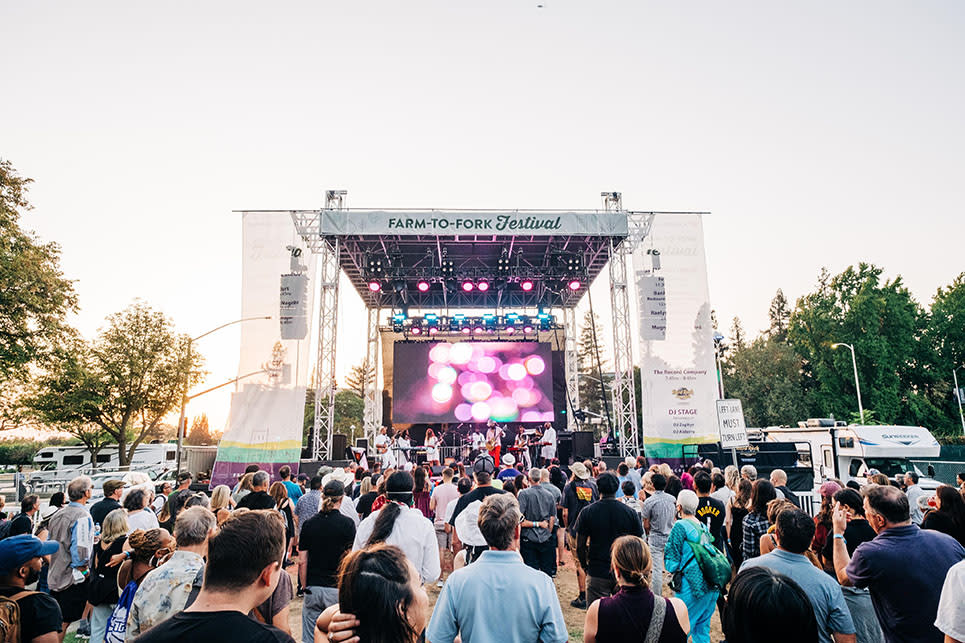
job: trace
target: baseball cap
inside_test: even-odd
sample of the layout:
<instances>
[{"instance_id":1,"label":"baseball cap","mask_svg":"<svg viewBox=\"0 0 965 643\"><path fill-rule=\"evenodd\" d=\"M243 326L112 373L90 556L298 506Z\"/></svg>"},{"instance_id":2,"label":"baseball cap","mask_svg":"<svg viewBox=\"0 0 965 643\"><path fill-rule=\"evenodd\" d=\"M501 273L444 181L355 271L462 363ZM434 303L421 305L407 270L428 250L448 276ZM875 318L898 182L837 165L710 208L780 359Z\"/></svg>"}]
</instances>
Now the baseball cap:
<instances>
[{"instance_id":1,"label":"baseball cap","mask_svg":"<svg viewBox=\"0 0 965 643\"><path fill-rule=\"evenodd\" d=\"M484 453L479 455L473 463L472 468L473 473L484 472L491 474L495 471L495 465L493 457L487 453Z\"/></svg>"},{"instance_id":2,"label":"baseball cap","mask_svg":"<svg viewBox=\"0 0 965 643\"><path fill-rule=\"evenodd\" d=\"M310 477L307 474L303 473L299 473L296 479L299 481L303 481L306 482L310 481Z\"/></svg>"},{"instance_id":3,"label":"baseball cap","mask_svg":"<svg viewBox=\"0 0 965 643\"><path fill-rule=\"evenodd\" d=\"M52 554L58 551L60 544L55 541L43 541L36 537L29 534L16 535L0 541L0 573L9 573L31 559Z\"/></svg>"},{"instance_id":4,"label":"baseball cap","mask_svg":"<svg viewBox=\"0 0 965 643\"><path fill-rule=\"evenodd\" d=\"M819 492L822 497L833 497L836 492L841 490L841 486L837 483L833 481L829 480L823 483L819 488Z\"/></svg>"},{"instance_id":5,"label":"baseball cap","mask_svg":"<svg viewBox=\"0 0 965 643\"><path fill-rule=\"evenodd\" d=\"M584 480L589 478L590 474L588 470L585 465L581 462L576 462L571 466L571 470L577 478Z\"/></svg>"},{"instance_id":6,"label":"baseball cap","mask_svg":"<svg viewBox=\"0 0 965 643\"><path fill-rule=\"evenodd\" d=\"M118 479L109 479L103 483L103 492L105 497L108 496L113 495L118 489L122 489L125 485L125 481Z\"/></svg>"},{"instance_id":7,"label":"baseball cap","mask_svg":"<svg viewBox=\"0 0 965 643\"><path fill-rule=\"evenodd\" d=\"M330 497L338 497L344 495L344 484L339 480L334 479L329 481L324 485L323 494Z\"/></svg>"},{"instance_id":8,"label":"baseball cap","mask_svg":"<svg viewBox=\"0 0 965 643\"><path fill-rule=\"evenodd\" d=\"M183 482L183 481L192 479L192 477L190 473L186 471L183 471L178 474L176 479L178 483Z\"/></svg>"}]
</instances>

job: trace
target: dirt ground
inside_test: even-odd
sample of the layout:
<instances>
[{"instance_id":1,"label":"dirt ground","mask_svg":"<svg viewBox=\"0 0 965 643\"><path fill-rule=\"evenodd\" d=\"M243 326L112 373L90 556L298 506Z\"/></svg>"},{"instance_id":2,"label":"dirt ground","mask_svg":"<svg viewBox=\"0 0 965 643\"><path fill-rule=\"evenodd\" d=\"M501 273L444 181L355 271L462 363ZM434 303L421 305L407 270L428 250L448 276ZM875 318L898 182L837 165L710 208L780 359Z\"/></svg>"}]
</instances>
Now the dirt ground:
<instances>
[{"instance_id":1,"label":"dirt ground","mask_svg":"<svg viewBox=\"0 0 965 643\"><path fill-rule=\"evenodd\" d=\"M582 643L585 614L585 610L570 607L570 603L578 594L577 582L571 555L567 552L564 564L559 570L555 582L563 613L569 634L571 643ZM292 634L297 642L301 643L301 609L302 599L297 597L292 601L290 619ZM718 613L714 613L711 629L711 640L716 643L723 639ZM440 590L433 584L427 588L430 601L430 605L434 605ZM669 596L669 590L665 589L665 593ZM296 580L293 574L293 582Z\"/></svg>"}]
</instances>

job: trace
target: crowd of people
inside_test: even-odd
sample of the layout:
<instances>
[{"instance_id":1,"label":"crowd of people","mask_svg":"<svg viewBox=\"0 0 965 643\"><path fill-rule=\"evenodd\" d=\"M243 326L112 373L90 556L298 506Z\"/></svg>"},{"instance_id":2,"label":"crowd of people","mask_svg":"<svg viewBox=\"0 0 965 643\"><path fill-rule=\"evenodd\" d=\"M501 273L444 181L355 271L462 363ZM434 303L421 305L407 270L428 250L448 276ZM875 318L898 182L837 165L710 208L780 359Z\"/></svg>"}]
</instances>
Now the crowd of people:
<instances>
[{"instance_id":1,"label":"crowd of people","mask_svg":"<svg viewBox=\"0 0 965 643\"><path fill-rule=\"evenodd\" d=\"M20 641L59 643L72 623L81 622L76 634L97 642L292 641L291 603L301 595L301 641L567 641L569 636L554 579L561 573L574 573L579 593L569 604L585 611L584 641L708 642L715 611L728 643L784 640L834 642L965 641L965 502L962 489L943 485L933 496L922 491L914 471L895 481L873 471L864 485L827 480L820 487L821 504L814 518L804 511L783 470L759 478L754 466L716 468L709 460L677 472L666 463L648 464L644 457L628 458L611 471L602 460L565 465L546 457L538 467L518 467L513 455L482 454L471 463L398 468L322 467L312 478L283 466L273 474L252 464L232 488L221 484L207 493L191 491L191 475L179 474L172 487L157 493L151 481L106 480L101 501L91 503L92 479L80 475L42 511L37 495L24 496L19 512L0 528L0 600L15 604ZM433 609L425 588L440 588ZM0 626L10 619L11 610L0 610Z\"/></svg>"}]
</instances>

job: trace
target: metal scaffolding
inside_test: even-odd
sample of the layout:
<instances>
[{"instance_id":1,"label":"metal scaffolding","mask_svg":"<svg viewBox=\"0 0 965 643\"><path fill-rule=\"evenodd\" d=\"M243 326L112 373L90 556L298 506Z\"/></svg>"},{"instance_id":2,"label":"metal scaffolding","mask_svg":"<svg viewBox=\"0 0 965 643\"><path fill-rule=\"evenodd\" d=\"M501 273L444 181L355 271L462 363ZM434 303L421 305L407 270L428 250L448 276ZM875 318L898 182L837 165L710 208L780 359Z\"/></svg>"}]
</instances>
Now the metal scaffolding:
<instances>
[{"instance_id":1,"label":"metal scaffolding","mask_svg":"<svg viewBox=\"0 0 965 643\"><path fill-rule=\"evenodd\" d=\"M571 431L577 429L577 423L573 412L580 408L579 389L579 375L577 359L577 334L576 311L575 307L563 309L564 323L564 365L567 396L570 406L567 412L567 429Z\"/></svg>"},{"instance_id":2,"label":"metal scaffolding","mask_svg":"<svg viewBox=\"0 0 965 643\"><path fill-rule=\"evenodd\" d=\"M363 432L370 445L374 444L375 438L381 425L382 417L382 397L378 386L379 348L379 325L380 307L368 308L366 356L363 365L365 373L363 403ZM373 372L371 378L367 377L369 371Z\"/></svg>"}]
</instances>

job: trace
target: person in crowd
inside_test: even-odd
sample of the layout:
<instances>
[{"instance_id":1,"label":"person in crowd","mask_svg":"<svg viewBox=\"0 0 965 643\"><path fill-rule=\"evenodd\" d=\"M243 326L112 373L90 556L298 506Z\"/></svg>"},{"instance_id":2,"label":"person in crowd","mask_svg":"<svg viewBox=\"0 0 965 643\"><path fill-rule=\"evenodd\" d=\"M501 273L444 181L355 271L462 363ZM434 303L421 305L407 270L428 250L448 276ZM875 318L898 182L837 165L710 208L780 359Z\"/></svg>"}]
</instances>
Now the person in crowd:
<instances>
[{"instance_id":1,"label":"person in crowd","mask_svg":"<svg viewBox=\"0 0 965 643\"><path fill-rule=\"evenodd\" d=\"M634 484L634 496L638 495L642 487L642 480L641 471L638 467L638 460L632 456L627 456L624 461L628 468L627 479Z\"/></svg>"},{"instance_id":2,"label":"person in crowd","mask_svg":"<svg viewBox=\"0 0 965 643\"><path fill-rule=\"evenodd\" d=\"M251 483L251 492L244 496L236 505L250 510L269 509L275 509L277 505L276 501L268 492L270 485L270 475L266 472L260 470L252 474Z\"/></svg>"},{"instance_id":3,"label":"person in crowd","mask_svg":"<svg viewBox=\"0 0 965 643\"><path fill-rule=\"evenodd\" d=\"M587 576L586 601L588 605L598 598L611 595L616 589L616 582L610 571L610 550L614 541L621 536L626 535L643 536L642 526L635 512L614 497L619 485L618 477L610 473L604 473L596 480L600 495L600 500L588 506L580 512L575 529L577 544L577 554L581 567L586 570Z\"/></svg>"},{"instance_id":4,"label":"person in crowd","mask_svg":"<svg viewBox=\"0 0 965 643\"><path fill-rule=\"evenodd\" d=\"M821 498L821 504L817 514L814 518L816 527L814 540L812 543L812 550L816 552L823 551L831 536L832 518L834 503L834 495L843 488L836 481L828 480L821 484L819 490L819 494Z\"/></svg>"},{"instance_id":5,"label":"person in crowd","mask_svg":"<svg viewBox=\"0 0 965 643\"><path fill-rule=\"evenodd\" d=\"M294 643L291 636L272 626L250 618L248 614L272 595L283 571L282 566L285 550L285 536L283 523L267 512L247 511L228 519L218 532L209 538L203 585L195 601L186 609L174 615L136 639L137 643L183 643L187 641L202 641L206 643L236 643L240 641L259 643Z\"/></svg>"},{"instance_id":6,"label":"person in crowd","mask_svg":"<svg viewBox=\"0 0 965 643\"><path fill-rule=\"evenodd\" d=\"M257 465L248 465L251 466L255 466L255 472L247 472L242 475L232 493L232 499L236 507L238 506L242 499L252 492L252 480L254 475L257 471Z\"/></svg>"},{"instance_id":7,"label":"person in crowd","mask_svg":"<svg viewBox=\"0 0 965 643\"><path fill-rule=\"evenodd\" d=\"M712 475L713 481L715 488L711 495L718 499L726 506L731 498L736 494L740 479L739 469L734 465L727 465L724 469L722 474L716 474L722 476L722 480L718 482L715 475Z\"/></svg>"},{"instance_id":8,"label":"person in crowd","mask_svg":"<svg viewBox=\"0 0 965 643\"><path fill-rule=\"evenodd\" d=\"M757 469L752 465L748 464L744 465L740 468L740 476L741 478L750 482L753 484L757 479L758 475Z\"/></svg>"},{"instance_id":9,"label":"person in crowd","mask_svg":"<svg viewBox=\"0 0 965 643\"><path fill-rule=\"evenodd\" d=\"M743 560L743 520L750 512L753 487L752 483L740 477L736 487L735 494L726 506L725 528L727 533L730 555L735 565L738 569Z\"/></svg>"},{"instance_id":10,"label":"person in crowd","mask_svg":"<svg viewBox=\"0 0 965 643\"><path fill-rule=\"evenodd\" d=\"M426 461L431 466L439 466L440 462L439 450L440 442L431 427L426 430L424 438L424 444L426 451Z\"/></svg>"},{"instance_id":11,"label":"person in crowd","mask_svg":"<svg viewBox=\"0 0 965 643\"><path fill-rule=\"evenodd\" d=\"M629 480L629 466L624 462L620 462L617 467L616 473L618 480L618 488L615 496L618 500L624 497L624 493L622 489L623 483Z\"/></svg>"},{"instance_id":12,"label":"person in crowd","mask_svg":"<svg viewBox=\"0 0 965 643\"><path fill-rule=\"evenodd\" d=\"M961 493L965 494L965 472L959 472L956 476L956 483Z\"/></svg>"},{"instance_id":13,"label":"person in crowd","mask_svg":"<svg viewBox=\"0 0 965 643\"><path fill-rule=\"evenodd\" d=\"M209 510L202 507L192 507L182 511L176 520L174 536L177 548L168 560L147 575L140 584L130 609L127 622L127 633L129 637L136 637L161 623L185 607L193 584L203 572L209 539L216 531L217 520Z\"/></svg>"},{"instance_id":14,"label":"person in crowd","mask_svg":"<svg viewBox=\"0 0 965 643\"><path fill-rule=\"evenodd\" d=\"M111 564L111 557L122 554L130 531L127 514L124 509L115 509L103 519L99 542L94 547L90 576L87 588L87 599L92 607L90 617L91 641L104 641L108 621L118 601L118 567Z\"/></svg>"},{"instance_id":15,"label":"person in crowd","mask_svg":"<svg viewBox=\"0 0 965 643\"><path fill-rule=\"evenodd\" d=\"M698 505L695 516L709 529L716 547L723 553L725 540L724 524L726 516L726 508L722 501L712 497L711 490L713 485L711 475L703 470L699 470L694 477L695 492L698 498ZM717 475L723 479L721 473Z\"/></svg>"},{"instance_id":16,"label":"person in crowd","mask_svg":"<svg viewBox=\"0 0 965 643\"><path fill-rule=\"evenodd\" d=\"M582 609L587 608L586 597L586 570L580 566L577 550L576 524L580 513L588 506L599 499L599 492L596 485L590 478L590 471L582 462L575 462L571 467L572 478L563 489L561 507L564 521L567 545L572 553L576 569L579 593L576 599L571 602L571 606Z\"/></svg>"},{"instance_id":17,"label":"person in crowd","mask_svg":"<svg viewBox=\"0 0 965 643\"><path fill-rule=\"evenodd\" d=\"M620 590L613 595L594 601L587 610L584 627L584 643L621 643L632 640L649 641L656 643L686 643L690 627L686 604L678 598L666 598L654 595L650 588L651 562L649 548L641 538L629 535L618 538L613 544L610 564Z\"/></svg>"},{"instance_id":18,"label":"person in crowd","mask_svg":"<svg viewBox=\"0 0 965 643\"><path fill-rule=\"evenodd\" d=\"M710 643L710 621L714 611L719 594L718 590L709 587L687 541L698 544L701 540L701 532L706 533L706 527L696 518L695 514L698 504L698 499L695 492L682 489L675 502L680 519L675 522L668 538L664 551L666 569L670 572L681 572L682 582L677 596L687 605L691 638L694 643Z\"/></svg>"},{"instance_id":19,"label":"person in crowd","mask_svg":"<svg viewBox=\"0 0 965 643\"><path fill-rule=\"evenodd\" d=\"M652 564L651 581L651 589L654 594L661 596L664 582L664 554L666 543L672 529L676 513L676 499L665 492L667 481L666 477L661 473L654 473L651 477L651 482L654 488L654 494L643 503L643 524L646 529Z\"/></svg>"},{"instance_id":20,"label":"person in crowd","mask_svg":"<svg viewBox=\"0 0 965 643\"><path fill-rule=\"evenodd\" d=\"M89 507L90 516L94 521L95 526L100 527L107 514L116 509L122 506L120 502L123 492L125 484L122 480L116 479L110 479L103 482L103 498Z\"/></svg>"},{"instance_id":21,"label":"person in crowd","mask_svg":"<svg viewBox=\"0 0 965 643\"><path fill-rule=\"evenodd\" d=\"M859 545L850 556L844 539L848 524L846 508L839 505L833 514L833 557L836 576L842 584L868 588L886 641L891 642L941 641L941 634L934 624L941 591L939 579L943 579L951 567L965 558L965 548L948 535L928 530L922 530L911 522L908 497L898 489L890 486L871 485L866 489L864 500L865 516L877 535L873 540Z\"/></svg>"},{"instance_id":22,"label":"person in crowd","mask_svg":"<svg viewBox=\"0 0 965 643\"><path fill-rule=\"evenodd\" d=\"M8 537L24 534L32 534L34 523L34 517L39 510L39 497L35 494L30 494L23 497L21 504L21 512L12 520Z\"/></svg>"},{"instance_id":23,"label":"person in crowd","mask_svg":"<svg viewBox=\"0 0 965 643\"><path fill-rule=\"evenodd\" d=\"M539 465L542 467L549 466L556 457L557 449L557 434L556 429L548 421L544 426L540 443L541 447L540 452L540 460Z\"/></svg>"},{"instance_id":24,"label":"person in crowd","mask_svg":"<svg viewBox=\"0 0 965 643\"><path fill-rule=\"evenodd\" d=\"M300 488L303 494L307 492L310 480L310 476L303 472L300 472L296 477L296 482ZM368 474L368 472L363 470L363 473Z\"/></svg>"},{"instance_id":25,"label":"person in crowd","mask_svg":"<svg viewBox=\"0 0 965 643\"><path fill-rule=\"evenodd\" d=\"M67 488L69 504L56 512L50 519L49 540L59 543L60 547L51 557L47 581L52 595L59 604L63 619L63 632L73 622L81 619L85 610L87 595L85 582L89 573L89 561L93 552L94 538L94 523L86 506L91 496L93 487L91 479L85 475L72 479Z\"/></svg>"},{"instance_id":26,"label":"person in crowd","mask_svg":"<svg viewBox=\"0 0 965 643\"><path fill-rule=\"evenodd\" d=\"M453 482L454 472L452 468L446 467L442 472L442 482L432 489L429 508L433 516L433 523L440 555L440 561L443 573L449 565L446 554L451 549L451 534L446 529L446 512L451 502L458 500L460 495L457 486ZM437 583L442 587L442 578Z\"/></svg>"},{"instance_id":27,"label":"person in crowd","mask_svg":"<svg viewBox=\"0 0 965 643\"><path fill-rule=\"evenodd\" d=\"M918 484L919 480L919 476L916 471L911 470L905 473L904 478L905 492L907 496L911 511L911 519L913 523L920 526L924 516L922 511L918 503L918 499L926 494Z\"/></svg>"},{"instance_id":28,"label":"person in crowd","mask_svg":"<svg viewBox=\"0 0 965 643\"><path fill-rule=\"evenodd\" d=\"M213 491L211 496L209 509L215 515L219 525L223 523L230 515L232 503L230 488L226 485L217 485Z\"/></svg>"},{"instance_id":29,"label":"person in crowd","mask_svg":"<svg viewBox=\"0 0 965 643\"><path fill-rule=\"evenodd\" d=\"M360 489L360 494L355 504L356 511L362 520L368 517L371 512L373 504L379 493L375 484L376 480L376 476L370 476L363 479Z\"/></svg>"},{"instance_id":30,"label":"person in crowd","mask_svg":"<svg viewBox=\"0 0 965 643\"><path fill-rule=\"evenodd\" d=\"M812 604L818 628L818 640L822 643L854 643L856 630L840 587L835 580L813 565L804 553L809 549L815 528L813 520L784 498L784 509L776 517L778 548L769 553L744 562L740 571L754 567L762 566L794 579L801 587Z\"/></svg>"},{"instance_id":31,"label":"person in crowd","mask_svg":"<svg viewBox=\"0 0 965 643\"><path fill-rule=\"evenodd\" d=\"M795 505L784 498L776 498L768 503L766 514L769 526L766 533L760 537L759 546L761 555L769 553L777 548L779 544L776 531L777 525L777 517L781 512L790 507L797 507Z\"/></svg>"},{"instance_id":32,"label":"person in crowd","mask_svg":"<svg viewBox=\"0 0 965 643\"><path fill-rule=\"evenodd\" d=\"M753 482L751 501L751 511L743 518L742 529L743 536L742 547L742 556L745 561L760 555L760 539L767 532L769 525L766 514L768 503L776 498L776 492L772 484L767 480L760 479Z\"/></svg>"},{"instance_id":33,"label":"person in crowd","mask_svg":"<svg viewBox=\"0 0 965 643\"><path fill-rule=\"evenodd\" d=\"M556 518L556 503L554 495L539 484L543 470L533 467L527 473L532 484L518 493L518 501L523 517L521 529L520 553L525 564L534 569L538 569L553 578L556 573L556 543L553 537L553 529Z\"/></svg>"},{"instance_id":34,"label":"person in crowd","mask_svg":"<svg viewBox=\"0 0 965 643\"><path fill-rule=\"evenodd\" d=\"M556 542L557 550L557 567L561 566L565 564L565 536L566 532L564 526L562 504L562 492L567 482L558 465L559 464L551 465L547 468L542 468L541 485L549 490L554 496L557 506L557 519L554 525L554 538Z\"/></svg>"},{"instance_id":35,"label":"person in crowd","mask_svg":"<svg viewBox=\"0 0 965 643\"><path fill-rule=\"evenodd\" d=\"M414 507L420 511L428 519L433 520L433 515L430 507L431 501L431 495L427 478L427 473L424 467L419 466L414 469L413 474L413 499Z\"/></svg>"},{"instance_id":36,"label":"person in crowd","mask_svg":"<svg viewBox=\"0 0 965 643\"><path fill-rule=\"evenodd\" d=\"M58 602L46 593L26 590L26 586L38 581L44 557L54 555L61 546L55 541L42 541L31 534L18 534L0 540L0 596L13 601L17 606L20 624L19 641L26 643L59 643L62 639L63 619Z\"/></svg>"},{"instance_id":37,"label":"person in crowd","mask_svg":"<svg viewBox=\"0 0 965 643\"><path fill-rule=\"evenodd\" d=\"M157 515L160 522L162 512L166 506L167 497L172 492L173 488L171 482L166 481L161 484L161 491L156 495L152 501L151 506L152 511Z\"/></svg>"},{"instance_id":38,"label":"person in crowd","mask_svg":"<svg viewBox=\"0 0 965 643\"><path fill-rule=\"evenodd\" d=\"M248 614L260 622L270 624L291 637L292 631L290 622L291 610L291 604L294 593L291 578L288 573L282 573L271 595ZM285 526L285 517L277 511L261 510ZM200 577L195 586L198 592L201 588Z\"/></svg>"},{"instance_id":39,"label":"person in crowd","mask_svg":"<svg viewBox=\"0 0 965 643\"><path fill-rule=\"evenodd\" d=\"M469 493L459 498L456 503L452 516L449 521L450 525L455 526L455 522L461 512L474 502L482 502L487 496L503 493L503 491L492 486L492 460L485 455L480 455L473 464L473 478L475 482L475 488Z\"/></svg>"},{"instance_id":40,"label":"person in crowd","mask_svg":"<svg viewBox=\"0 0 965 643\"><path fill-rule=\"evenodd\" d=\"M460 567L465 565L467 552L461 549L461 544L454 534L455 530L454 526L450 523L457 502L452 500L447 507L443 518L445 530L450 535L451 549L453 556L453 569ZM467 477L463 477L458 480L456 487L460 498L473 490L473 483L471 479Z\"/></svg>"},{"instance_id":41,"label":"person in crowd","mask_svg":"<svg viewBox=\"0 0 965 643\"><path fill-rule=\"evenodd\" d=\"M210 499L206 493L200 491L189 494L186 499L181 510L193 507L202 507L206 509L210 509Z\"/></svg>"},{"instance_id":42,"label":"person in crowd","mask_svg":"<svg viewBox=\"0 0 965 643\"><path fill-rule=\"evenodd\" d=\"M722 619L722 627L727 643L771 643L776 640L786 643L813 643L818 640L818 629L813 606L807 594L794 580L767 567L752 566L738 574L731 585L728 594L728 605Z\"/></svg>"},{"instance_id":43,"label":"person in crowd","mask_svg":"<svg viewBox=\"0 0 965 643\"><path fill-rule=\"evenodd\" d=\"M667 478L667 483L664 492L670 495L676 500L678 494L683 488L682 479L673 473Z\"/></svg>"},{"instance_id":44,"label":"person in crowd","mask_svg":"<svg viewBox=\"0 0 965 643\"><path fill-rule=\"evenodd\" d=\"M965 643L965 603L962 599L965 594L965 560L951 567L946 575L940 597L935 627L945 635L945 643Z\"/></svg>"},{"instance_id":45,"label":"person in crowd","mask_svg":"<svg viewBox=\"0 0 965 643\"><path fill-rule=\"evenodd\" d=\"M308 483L308 490L298 500L295 504L294 513L296 517L296 529L300 538L300 533L306 521L316 515L320 510L323 498L322 485L322 478L316 475L311 478Z\"/></svg>"},{"instance_id":46,"label":"person in crowd","mask_svg":"<svg viewBox=\"0 0 965 643\"><path fill-rule=\"evenodd\" d=\"M781 469L774 469L770 475L770 480L776 491L779 491L782 496L788 501L800 509L800 501L794 492L787 487L788 478L786 472Z\"/></svg>"},{"instance_id":47,"label":"person in crowd","mask_svg":"<svg viewBox=\"0 0 965 643\"><path fill-rule=\"evenodd\" d=\"M284 465L277 471L282 484L284 485L287 491L287 495L293 504L297 503L298 500L304 493L302 489L292 478L292 473L290 465Z\"/></svg>"},{"instance_id":48,"label":"person in crowd","mask_svg":"<svg viewBox=\"0 0 965 643\"><path fill-rule=\"evenodd\" d=\"M642 525L642 503L636 496L636 491L632 481L628 479L621 484L623 495L618 499L635 512Z\"/></svg>"},{"instance_id":49,"label":"person in crowd","mask_svg":"<svg viewBox=\"0 0 965 643\"><path fill-rule=\"evenodd\" d=\"M274 482L269 488L269 493L274 503L274 509L283 516L286 530L286 553L285 566L287 567L293 552L293 545L296 533L294 514L294 506L288 495L288 490L287 486L281 482Z\"/></svg>"},{"instance_id":50,"label":"person in crowd","mask_svg":"<svg viewBox=\"0 0 965 643\"><path fill-rule=\"evenodd\" d=\"M192 494L190 487L192 481L192 477L190 473L186 471L181 471L176 478L176 488L170 493L166 502L167 521L160 521L164 527L170 531L173 529L177 516L184 506L188 499Z\"/></svg>"},{"instance_id":51,"label":"person in crowd","mask_svg":"<svg viewBox=\"0 0 965 643\"><path fill-rule=\"evenodd\" d=\"M394 471L386 481L387 504L361 522L357 530L353 550L359 550L366 546L383 542L399 547L416 567L424 583L436 582L440 574L440 560L433 525L419 510L413 507L413 478L409 473L402 471Z\"/></svg>"},{"instance_id":52,"label":"person in crowd","mask_svg":"<svg viewBox=\"0 0 965 643\"><path fill-rule=\"evenodd\" d=\"M319 615L327 608L338 603L337 578L339 567L345 554L351 550L356 534L355 524L338 510L341 502L352 502L344 495L344 486L339 480L330 480L322 492L322 503L320 511L304 523L299 540L299 550L304 553L299 557L299 581L305 595L302 610L302 621L303 643L311 643L315 623Z\"/></svg>"},{"instance_id":53,"label":"person in crowd","mask_svg":"<svg viewBox=\"0 0 965 643\"><path fill-rule=\"evenodd\" d=\"M522 473L515 467L516 463L516 459L514 455L509 453L503 455L501 459L502 469L497 475L497 479L504 481L513 480Z\"/></svg>"},{"instance_id":54,"label":"person in crowd","mask_svg":"<svg viewBox=\"0 0 965 643\"><path fill-rule=\"evenodd\" d=\"M318 618L314 632L314 641L369 641L373 643L416 643L425 628L429 615L429 601L417 570L397 547L379 544L349 554L345 559L339 579L339 604L328 608Z\"/></svg>"},{"instance_id":55,"label":"person in crowd","mask_svg":"<svg viewBox=\"0 0 965 643\"><path fill-rule=\"evenodd\" d=\"M130 491L124 501L123 507L127 514L128 535L136 529L148 530L159 527L159 523L157 517L149 507L149 495L144 489L135 489Z\"/></svg>"},{"instance_id":56,"label":"person in crowd","mask_svg":"<svg viewBox=\"0 0 965 643\"><path fill-rule=\"evenodd\" d=\"M710 496L720 501L725 508L725 517L726 515L726 506L733 494L733 492L730 488L726 486L726 482L724 474L720 471L711 474L712 487Z\"/></svg>"},{"instance_id":57,"label":"person in crowd","mask_svg":"<svg viewBox=\"0 0 965 643\"><path fill-rule=\"evenodd\" d=\"M147 530L136 530L129 535L122 555L113 557L109 565L116 563L120 560L117 576L119 596L118 603L108 620L106 640L110 643L117 643L127 640L127 620L131 603L138 588L148 573L167 560L176 547L175 540L167 530L162 528Z\"/></svg>"},{"instance_id":58,"label":"person in crowd","mask_svg":"<svg viewBox=\"0 0 965 643\"><path fill-rule=\"evenodd\" d=\"M337 468L322 476L322 483L323 487L335 479L343 484L343 489L347 489L347 485L351 484L354 479L354 476L341 468ZM341 513L352 521L357 529L361 521L359 515L352 502L348 501L340 504L339 509Z\"/></svg>"},{"instance_id":59,"label":"person in crowd","mask_svg":"<svg viewBox=\"0 0 965 643\"><path fill-rule=\"evenodd\" d=\"M685 489L693 491L694 489L693 479L693 475L689 472L683 472L680 477L682 489Z\"/></svg>"},{"instance_id":60,"label":"person in crowd","mask_svg":"<svg viewBox=\"0 0 965 643\"><path fill-rule=\"evenodd\" d=\"M489 548L476 562L453 572L446 583L436 603L425 637L433 643L452 643L458 635L464 641L498 641L510 643L540 641L544 643L564 642L569 638L554 584L550 577L525 565L518 553L522 517L517 500L509 494L498 494L485 498L480 507L478 522ZM493 615L493 597L503 595L509 600L499 601L497 616Z\"/></svg>"},{"instance_id":61,"label":"person in crowd","mask_svg":"<svg viewBox=\"0 0 965 643\"><path fill-rule=\"evenodd\" d=\"M965 500L956 488L946 485L941 485L936 492L935 499L937 506L935 510L928 513L922 521L921 528L935 530L949 535L956 539L959 543L965 546Z\"/></svg>"}]
</instances>

